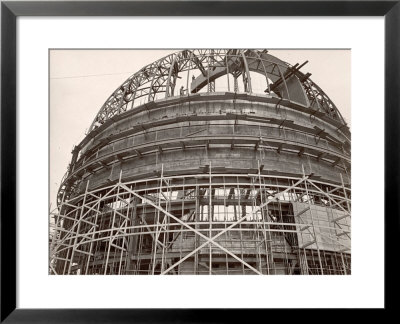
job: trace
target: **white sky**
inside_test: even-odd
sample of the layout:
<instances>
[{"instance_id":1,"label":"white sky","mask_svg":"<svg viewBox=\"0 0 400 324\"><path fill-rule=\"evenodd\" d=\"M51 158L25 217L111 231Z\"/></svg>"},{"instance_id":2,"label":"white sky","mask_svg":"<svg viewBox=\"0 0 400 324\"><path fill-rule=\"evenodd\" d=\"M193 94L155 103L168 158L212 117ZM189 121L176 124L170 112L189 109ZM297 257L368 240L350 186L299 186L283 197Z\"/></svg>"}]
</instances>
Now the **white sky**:
<instances>
[{"instance_id":1,"label":"white sky","mask_svg":"<svg viewBox=\"0 0 400 324\"><path fill-rule=\"evenodd\" d=\"M50 105L50 198L51 210L56 206L56 194L62 178L70 161L72 148L84 138L85 134L102 105L116 88L122 84L128 77L146 65L177 50L51 50L49 55L50 63ZM349 125L351 125L351 112L350 103L351 99L350 78L351 59L350 50L269 50L269 53L293 65L309 61L301 70L304 73L308 72L312 73L311 79L323 89L336 105Z\"/></svg>"}]
</instances>

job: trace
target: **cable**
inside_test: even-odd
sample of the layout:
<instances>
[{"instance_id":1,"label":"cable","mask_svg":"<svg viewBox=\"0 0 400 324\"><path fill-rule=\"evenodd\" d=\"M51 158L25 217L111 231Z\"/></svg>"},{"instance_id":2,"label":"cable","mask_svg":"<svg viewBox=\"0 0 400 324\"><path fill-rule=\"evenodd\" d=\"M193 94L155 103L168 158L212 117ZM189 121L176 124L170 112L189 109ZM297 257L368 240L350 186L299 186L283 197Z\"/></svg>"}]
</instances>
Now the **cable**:
<instances>
[{"instance_id":1,"label":"cable","mask_svg":"<svg viewBox=\"0 0 400 324\"><path fill-rule=\"evenodd\" d=\"M102 76L109 75L119 75L124 74L133 73L135 72L120 72L122 73L117 73L101 74L87 75L75 76L57 77L50 77L50 79L62 79L75 78L92 77Z\"/></svg>"}]
</instances>

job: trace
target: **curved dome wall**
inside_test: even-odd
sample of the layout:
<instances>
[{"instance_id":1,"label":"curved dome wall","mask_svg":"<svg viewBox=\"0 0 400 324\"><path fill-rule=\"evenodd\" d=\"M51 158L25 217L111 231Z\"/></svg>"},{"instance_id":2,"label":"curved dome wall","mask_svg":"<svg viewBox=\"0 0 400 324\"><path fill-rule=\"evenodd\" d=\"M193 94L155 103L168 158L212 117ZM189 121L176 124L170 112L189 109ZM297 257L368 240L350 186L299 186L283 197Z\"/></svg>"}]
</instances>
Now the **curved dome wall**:
<instances>
[{"instance_id":1,"label":"curved dome wall","mask_svg":"<svg viewBox=\"0 0 400 324\"><path fill-rule=\"evenodd\" d=\"M51 271L60 274L341 274L350 274L350 132L340 113L327 95L300 70L305 64L291 66L264 51L248 50L185 50L168 56L145 67L122 84L107 100L92 123L89 134L75 147L71 163L58 194L59 212L56 221L62 229L51 244ZM264 91L255 93L255 81L262 76Z\"/></svg>"}]
</instances>

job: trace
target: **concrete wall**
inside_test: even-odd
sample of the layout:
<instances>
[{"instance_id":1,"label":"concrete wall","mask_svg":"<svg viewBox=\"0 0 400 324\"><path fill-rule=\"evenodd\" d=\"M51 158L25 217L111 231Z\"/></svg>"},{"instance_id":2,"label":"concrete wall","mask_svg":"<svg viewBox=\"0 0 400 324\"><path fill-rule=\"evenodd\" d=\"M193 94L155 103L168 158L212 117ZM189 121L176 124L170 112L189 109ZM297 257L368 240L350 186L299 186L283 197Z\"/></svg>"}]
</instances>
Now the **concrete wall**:
<instances>
[{"instance_id":1,"label":"concrete wall","mask_svg":"<svg viewBox=\"0 0 400 324\"><path fill-rule=\"evenodd\" d=\"M253 96L252 100L227 99L227 95L221 93L206 97L207 102L200 95L194 102L187 99L166 101L161 104L155 103L121 115L114 121L96 131L96 135L82 148L79 159L73 166L71 178L83 180L78 193L90 180L90 188L97 188L117 179L122 169L122 179L146 177L160 171L162 163L166 174L182 174L195 171L199 172L211 163L212 169L228 173L244 173L257 170L258 162L264 166L262 172L268 174L286 174L292 176L301 175L303 166L307 174L312 173L321 180L341 183L340 174L345 175L344 179L347 184L350 180L350 140L339 130L338 124L306 112L303 108L279 102L274 104L263 97L258 98Z\"/></svg>"}]
</instances>

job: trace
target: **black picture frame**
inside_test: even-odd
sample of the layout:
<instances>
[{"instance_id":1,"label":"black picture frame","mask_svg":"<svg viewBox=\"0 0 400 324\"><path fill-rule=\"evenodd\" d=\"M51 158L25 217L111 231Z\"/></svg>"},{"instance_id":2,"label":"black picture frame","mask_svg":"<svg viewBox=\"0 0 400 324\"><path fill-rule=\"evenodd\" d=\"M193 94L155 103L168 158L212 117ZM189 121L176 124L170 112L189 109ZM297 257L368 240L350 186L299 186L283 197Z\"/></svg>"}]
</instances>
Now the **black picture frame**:
<instances>
[{"instance_id":1,"label":"black picture frame","mask_svg":"<svg viewBox=\"0 0 400 324\"><path fill-rule=\"evenodd\" d=\"M398 259L398 250L394 240L399 234L399 180L400 147L399 143L400 115L400 5L399 0L394 1L126 1L122 2L98 1L2 1L1 6L1 269L1 322L10 323L65 323L154 322L194 323L201 322L237 322L243 316L250 316L250 310L237 309L233 310L227 309L202 310L184 309L16 309L16 244L17 240L16 225L17 199L16 168L17 163L16 148L17 139L16 74L17 37L16 20L18 16L385 16L385 207L385 310L393 309L397 303L393 293L398 279L393 263ZM251 310L251 320L265 315L266 309Z\"/></svg>"}]
</instances>

